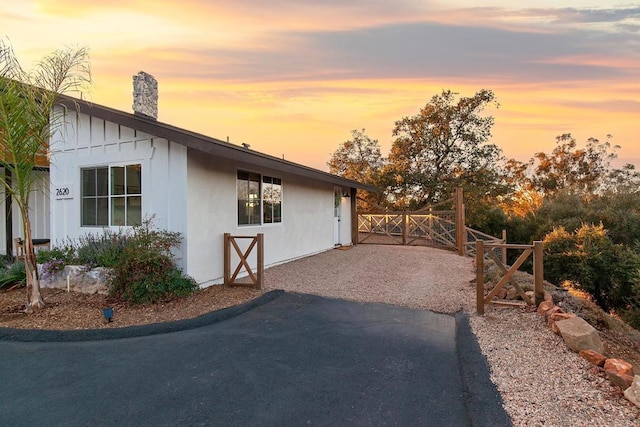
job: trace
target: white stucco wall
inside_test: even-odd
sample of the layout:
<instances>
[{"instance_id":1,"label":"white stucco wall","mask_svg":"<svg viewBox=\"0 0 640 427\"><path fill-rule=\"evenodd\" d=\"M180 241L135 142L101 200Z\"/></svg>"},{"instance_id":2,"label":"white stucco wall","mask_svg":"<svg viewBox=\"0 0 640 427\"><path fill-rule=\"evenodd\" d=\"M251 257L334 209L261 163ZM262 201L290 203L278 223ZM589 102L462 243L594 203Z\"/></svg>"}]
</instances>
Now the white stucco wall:
<instances>
[{"instance_id":1,"label":"white stucco wall","mask_svg":"<svg viewBox=\"0 0 640 427\"><path fill-rule=\"evenodd\" d=\"M155 215L154 224L159 228L180 232L184 235L186 231L186 150L184 146L113 123L69 110L63 115L64 127L52 136L50 177L51 235L52 245L68 237L74 239L89 233L102 233L103 227L81 227L81 168L90 167L138 163L142 164L142 217ZM54 190L62 186L69 186L73 195L69 198L58 198ZM180 264L186 263L184 252L181 248L176 254L180 260Z\"/></svg>"},{"instance_id":2,"label":"white stucco wall","mask_svg":"<svg viewBox=\"0 0 640 427\"><path fill-rule=\"evenodd\" d=\"M50 211L49 188L49 174L45 171L34 171L35 178L36 177L29 200L30 209L29 214L32 230L32 238L37 239L45 239L50 238ZM0 188L0 243L0 254L7 255L6 241L7 237L6 228L6 196L4 188ZM12 206L12 238L24 238L22 222L20 212L15 202ZM3 168L0 168L0 173L4 174ZM10 243L12 248L13 251L13 243Z\"/></svg>"},{"instance_id":3,"label":"white stucco wall","mask_svg":"<svg viewBox=\"0 0 640 427\"><path fill-rule=\"evenodd\" d=\"M187 270L201 285L221 283L223 279L223 234L254 236L258 233L264 233L265 250L264 259L266 267L333 248L333 218L334 188L332 184L319 182L285 174L272 170L255 168L255 166L218 159L195 152L190 151L188 158L188 190L187 215L189 219L187 230L188 239ZM282 223L256 226L238 226L237 221L237 205L236 182L237 170L253 172L282 179ZM347 198L343 227L349 230L349 211ZM249 258L252 269L256 266L255 253ZM342 244L350 244L350 230L344 234L349 239Z\"/></svg>"},{"instance_id":4,"label":"white stucco wall","mask_svg":"<svg viewBox=\"0 0 640 427\"><path fill-rule=\"evenodd\" d=\"M102 232L102 227L81 227L81 169L86 167L109 166L137 163L142 164L142 216L155 215L154 223L157 227L182 233L183 243L181 250L176 253L181 267L202 285L221 283L223 279L223 234L254 236L263 232L265 241L265 266L269 266L334 248L334 188L333 184L281 173L281 171L257 168L253 165L230 161L190 150L179 144L90 116L67 110L62 131L54 135L51 142L50 192L51 225L50 236L53 245L67 238L75 239L85 234ZM237 226L237 170L252 172L282 179L282 223L256 226ZM342 198L341 244L351 244L350 198ZM56 188L71 187L71 196L64 198L56 196ZM256 266L255 251L250 260L252 267Z\"/></svg>"}]
</instances>

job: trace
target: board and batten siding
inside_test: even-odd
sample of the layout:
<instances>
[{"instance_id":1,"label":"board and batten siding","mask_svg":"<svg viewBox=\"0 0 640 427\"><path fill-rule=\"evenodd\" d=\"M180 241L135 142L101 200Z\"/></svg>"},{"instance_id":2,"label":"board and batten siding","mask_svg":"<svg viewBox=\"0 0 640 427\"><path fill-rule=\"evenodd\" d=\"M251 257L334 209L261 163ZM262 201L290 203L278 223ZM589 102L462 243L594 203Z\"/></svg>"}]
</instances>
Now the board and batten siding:
<instances>
[{"instance_id":1,"label":"board and batten siding","mask_svg":"<svg viewBox=\"0 0 640 427\"><path fill-rule=\"evenodd\" d=\"M29 204L30 208L29 215L31 221L32 233L32 238L37 239L46 239L50 238L50 208L49 185L49 174L45 171L33 171L36 178L29 199ZM13 242L7 242L6 223L6 193L3 186L0 190L0 225L0 255L7 255L7 243L14 250ZM19 207L14 203L11 208L12 225L11 230L12 238L24 238L23 227ZM0 174L4 174L4 168L0 168Z\"/></svg>"},{"instance_id":2,"label":"board and batten siding","mask_svg":"<svg viewBox=\"0 0 640 427\"><path fill-rule=\"evenodd\" d=\"M187 272L202 285L223 283L223 233L245 236L254 236L258 233L264 233L264 262L267 267L334 248L333 235L333 219L334 185L282 173L276 170L260 169L252 165L225 160L189 150L187 169L188 173L187 232ZM282 223L253 225L238 225L236 179L238 170L253 172L282 179ZM350 226L350 212L347 201L343 214L344 227L347 231ZM239 240L242 251L248 246L248 240ZM350 232L346 232L344 244L351 244ZM249 259L252 268L256 268L255 253Z\"/></svg>"},{"instance_id":3,"label":"board and batten siding","mask_svg":"<svg viewBox=\"0 0 640 427\"><path fill-rule=\"evenodd\" d=\"M111 166L139 163L142 167L142 218L154 215L153 223L158 228L182 233L186 238L186 183L187 149L182 145L146 134L124 126L67 109L61 117L63 127L52 135L50 151L51 155L50 177L51 239L53 247L67 238L75 239L89 233L102 233L103 227L81 227L81 168ZM185 252L181 247L175 254L181 267L186 264ZM55 194L61 188L69 188L70 195ZM120 227L111 227L114 231Z\"/></svg>"}]
</instances>

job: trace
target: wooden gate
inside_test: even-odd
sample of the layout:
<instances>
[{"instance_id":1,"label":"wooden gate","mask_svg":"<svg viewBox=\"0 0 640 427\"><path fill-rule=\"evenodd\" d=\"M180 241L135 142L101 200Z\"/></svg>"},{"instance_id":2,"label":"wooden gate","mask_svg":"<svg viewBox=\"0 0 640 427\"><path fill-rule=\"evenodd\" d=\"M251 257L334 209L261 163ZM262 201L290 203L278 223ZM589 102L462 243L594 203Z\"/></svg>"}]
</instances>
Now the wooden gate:
<instances>
[{"instance_id":1,"label":"wooden gate","mask_svg":"<svg viewBox=\"0 0 640 427\"><path fill-rule=\"evenodd\" d=\"M224 233L224 286L236 285L243 286L250 286L262 289L264 270L264 238L262 232L254 236L233 236L228 233ZM257 249L256 257L257 271L253 271L249 263L249 256L256 245ZM231 274L231 247L233 247L239 260L237 265ZM245 251L242 251L236 240L239 239L252 239ZM243 269L247 274L250 282L236 280Z\"/></svg>"},{"instance_id":2,"label":"wooden gate","mask_svg":"<svg viewBox=\"0 0 640 427\"><path fill-rule=\"evenodd\" d=\"M358 213L358 243L410 245L417 245L437 247L447 249L457 249L460 254L464 254L466 245L466 228L464 224L464 209L462 188L459 188L453 197L434 205L412 212L395 212L391 211L363 213ZM454 205L454 210L443 210L437 208L444 205Z\"/></svg>"},{"instance_id":3,"label":"wooden gate","mask_svg":"<svg viewBox=\"0 0 640 427\"><path fill-rule=\"evenodd\" d=\"M486 243L479 239L476 243L476 279L477 301L477 313L481 315L484 314L484 308L486 304L504 305L520 305L516 303L499 300L494 300L499 291L505 286L507 282L512 284L526 304L538 306L544 297L543 284L543 245L541 241L536 241L531 245L527 245L496 243ZM533 254L534 272L534 295L533 299L528 296L518 282L513 278L515 273L528 257ZM484 281L484 260L486 256L495 262L496 266L502 271L503 275L497 284L485 296ZM506 261L501 261L493 250L497 248L500 249L515 249L523 251L516 261L510 266L506 264Z\"/></svg>"}]
</instances>

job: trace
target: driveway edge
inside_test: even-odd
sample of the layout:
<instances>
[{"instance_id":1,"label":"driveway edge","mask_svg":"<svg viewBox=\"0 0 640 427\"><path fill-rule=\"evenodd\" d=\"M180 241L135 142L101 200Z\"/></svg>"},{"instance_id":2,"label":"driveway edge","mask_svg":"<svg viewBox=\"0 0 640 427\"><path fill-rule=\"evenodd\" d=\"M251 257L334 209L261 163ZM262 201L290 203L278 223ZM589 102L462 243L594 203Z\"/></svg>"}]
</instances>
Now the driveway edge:
<instances>
[{"instance_id":1,"label":"driveway edge","mask_svg":"<svg viewBox=\"0 0 640 427\"><path fill-rule=\"evenodd\" d=\"M501 395L490 379L490 372L487 362L471 329L468 315L462 311L455 313L456 333L456 351L458 355L459 370L464 394L463 398L470 425L475 427L488 426L512 426L512 422L504 409Z\"/></svg>"},{"instance_id":2,"label":"driveway edge","mask_svg":"<svg viewBox=\"0 0 640 427\"><path fill-rule=\"evenodd\" d=\"M273 290L242 304L214 311L194 318L155 324L106 329L68 330L47 330L0 328L0 341L35 342L63 342L109 340L155 335L180 331L197 328L226 320L239 315L270 302L284 294L284 290Z\"/></svg>"}]
</instances>

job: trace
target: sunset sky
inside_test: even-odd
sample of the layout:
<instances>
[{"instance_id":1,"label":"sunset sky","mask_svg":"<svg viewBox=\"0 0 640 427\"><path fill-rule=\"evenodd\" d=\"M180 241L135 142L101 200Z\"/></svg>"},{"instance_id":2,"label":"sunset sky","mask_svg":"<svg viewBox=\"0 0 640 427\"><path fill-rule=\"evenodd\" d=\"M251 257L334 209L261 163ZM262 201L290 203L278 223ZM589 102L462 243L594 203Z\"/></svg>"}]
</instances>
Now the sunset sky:
<instances>
[{"instance_id":1,"label":"sunset sky","mask_svg":"<svg viewBox=\"0 0 640 427\"><path fill-rule=\"evenodd\" d=\"M64 46L84 46L90 49L93 87L84 99L131 113L133 75L142 70L154 75L159 83L159 121L237 143L248 142L252 149L324 170L331 153L351 135L350 130L365 128L368 135L379 140L385 156L391 144L394 121L417 113L433 96L446 88L470 97L483 88L494 90L501 108L486 111L495 117L493 140L507 156L525 161L538 151L551 152L557 135L571 131L581 144L590 136L605 140L608 133L613 135L612 143L621 145L619 164L640 162L640 5L629 2L598 0L529 1L411 0L183 0L179 1L89 0L26 0L0 3L0 34L12 45L23 66L28 69L44 55Z\"/></svg>"}]
</instances>

